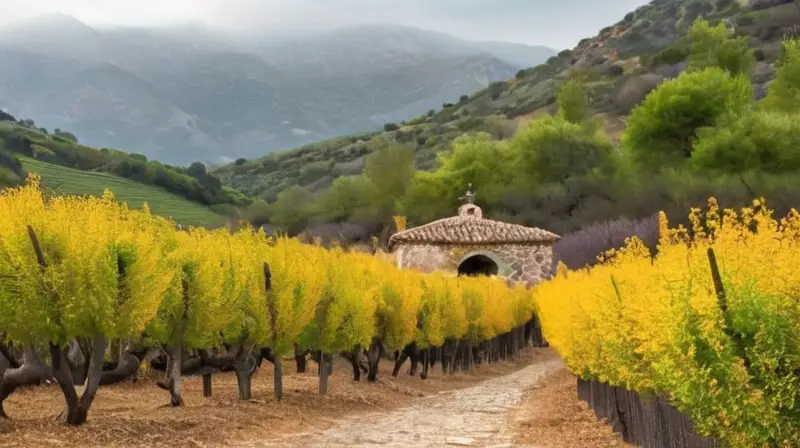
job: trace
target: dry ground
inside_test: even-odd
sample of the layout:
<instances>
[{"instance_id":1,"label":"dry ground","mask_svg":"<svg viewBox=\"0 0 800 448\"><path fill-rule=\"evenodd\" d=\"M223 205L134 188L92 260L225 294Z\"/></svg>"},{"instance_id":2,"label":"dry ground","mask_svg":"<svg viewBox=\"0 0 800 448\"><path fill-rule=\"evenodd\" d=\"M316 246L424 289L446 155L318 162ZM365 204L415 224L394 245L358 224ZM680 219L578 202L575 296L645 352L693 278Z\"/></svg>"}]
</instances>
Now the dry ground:
<instances>
[{"instance_id":1,"label":"dry ground","mask_svg":"<svg viewBox=\"0 0 800 448\"><path fill-rule=\"evenodd\" d=\"M478 367L472 372L444 376L437 364L426 381L407 375L407 362L397 379L390 376L392 362L381 360L378 383L354 382L349 364L338 359L329 383L328 394L324 396L317 394L316 364L310 361L307 374L294 374L294 363L289 360L284 361L284 398L279 404L273 400L273 378L271 366L266 362L253 379L253 400L245 402L238 401L234 374L221 374L214 377L213 385L214 398L206 400L202 396L202 380L198 377L186 378L184 389L185 408L177 409L161 406L168 402L168 394L156 387L153 379L101 388L90 413L89 422L80 428L65 428L53 420L62 408L63 399L56 386L40 387L19 391L6 401L6 410L13 420L0 422L0 447L173 447L208 447L255 440L267 440L289 433L316 431L330 428L340 418L366 412L389 411L411 403L415 398L468 387L487 379L511 373L531 364L556 359L556 355L546 349L529 349L516 361Z\"/></svg>"},{"instance_id":2,"label":"dry ground","mask_svg":"<svg viewBox=\"0 0 800 448\"><path fill-rule=\"evenodd\" d=\"M544 448L617 448L632 447L620 439L605 422L599 421L585 403L577 399L576 378L565 369L546 378L536 386L528 391L521 407L517 412L517 429L514 446Z\"/></svg>"}]
</instances>

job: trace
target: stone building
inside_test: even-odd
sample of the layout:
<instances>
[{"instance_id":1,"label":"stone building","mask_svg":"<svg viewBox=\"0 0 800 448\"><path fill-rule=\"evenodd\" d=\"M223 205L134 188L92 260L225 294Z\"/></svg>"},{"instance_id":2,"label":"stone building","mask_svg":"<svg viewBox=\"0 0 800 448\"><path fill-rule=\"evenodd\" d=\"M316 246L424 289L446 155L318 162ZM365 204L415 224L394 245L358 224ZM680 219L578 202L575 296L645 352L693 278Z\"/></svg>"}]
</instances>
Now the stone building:
<instances>
[{"instance_id":1,"label":"stone building","mask_svg":"<svg viewBox=\"0 0 800 448\"><path fill-rule=\"evenodd\" d=\"M498 275L523 284L531 285L549 277L552 269L553 245L561 237L548 231L484 218L480 207L474 204L474 194L469 190L465 197L466 201L458 210L458 215L442 219L395 234L389 240L389 250L394 253L399 267L417 269L427 272L438 270L456 272L460 275Z\"/></svg>"}]
</instances>

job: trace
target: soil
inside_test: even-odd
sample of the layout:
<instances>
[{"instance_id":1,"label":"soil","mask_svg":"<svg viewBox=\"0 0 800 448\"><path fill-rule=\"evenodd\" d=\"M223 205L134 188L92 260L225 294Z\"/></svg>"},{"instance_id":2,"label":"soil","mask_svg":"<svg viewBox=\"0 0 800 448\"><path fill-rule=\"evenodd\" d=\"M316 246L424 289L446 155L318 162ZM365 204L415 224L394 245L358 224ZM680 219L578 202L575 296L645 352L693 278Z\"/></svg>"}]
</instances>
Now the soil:
<instances>
[{"instance_id":1,"label":"soil","mask_svg":"<svg viewBox=\"0 0 800 448\"><path fill-rule=\"evenodd\" d=\"M431 370L426 380L409 376L407 362L396 379L390 376L392 363L382 359L378 383L353 382L350 364L339 358L329 380L328 393L323 396L317 393L316 363L309 361L307 373L295 374L292 360L284 361L284 400L274 401L272 367L266 362L253 379L253 401L238 401L235 377L232 373L214 375L213 398L203 399L201 377L185 377L183 394L186 405L181 408L168 408L169 394L155 386L156 377L101 388L90 412L88 423L78 428L67 428L54 420L63 407L63 397L55 384L19 390L6 401L5 408L12 420L0 421L0 447L111 447L330 446L331 439L325 437L312 439L305 435L328 430L330 435L349 433L362 437L372 434L382 438L383 429L398 429L392 435L401 446L441 446L441 438L425 439L428 430L435 427L443 429L430 437L447 435L446 443L465 443L470 437L477 447L481 437L510 439L513 428L505 428L504 422L523 397L523 392L545 374L563 369L557 355L546 349L528 349L515 361L479 366L470 373L444 374L438 365ZM343 446L360 446L346 441ZM361 446L371 446L363 438ZM373 445L384 445L377 439Z\"/></svg>"},{"instance_id":2,"label":"soil","mask_svg":"<svg viewBox=\"0 0 800 448\"><path fill-rule=\"evenodd\" d=\"M576 378L566 370L561 370L548 377L526 392L523 403L516 413L516 433L514 439L514 447L543 448L570 448L589 447L620 448L633 446L623 442L607 423L597 419L595 415L585 402L578 400L577 395Z\"/></svg>"}]
</instances>

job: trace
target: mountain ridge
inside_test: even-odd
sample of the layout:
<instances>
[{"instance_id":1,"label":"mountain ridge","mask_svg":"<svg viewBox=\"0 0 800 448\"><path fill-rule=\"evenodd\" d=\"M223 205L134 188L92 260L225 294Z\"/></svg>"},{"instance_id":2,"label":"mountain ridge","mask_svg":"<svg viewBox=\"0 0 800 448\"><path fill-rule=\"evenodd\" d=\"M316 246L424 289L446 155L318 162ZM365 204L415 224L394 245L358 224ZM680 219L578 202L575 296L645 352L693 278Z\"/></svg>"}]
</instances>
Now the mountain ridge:
<instances>
[{"instance_id":1,"label":"mountain ridge","mask_svg":"<svg viewBox=\"0 0 800 448\"><path fill-rule=\"evenodd\" d=\"M95 29L66 15L51 15L0 30L0 50L7 62L0 69L0 105L24 116L33 116L47 128L68 128L88 144L100 147L117 147L155 157L167 163L186 164L195 161L216 162L254 156L342 134L365 131L383 124L380 120L397 121L419 114L460 94L509 77L522 68L481 49L478 45L449 35L397 26L370 38L370 30L352 28L320 38L310 37L301 45L290 39L276 46L255 42L243 43L209 29L195 36L190 27ZM420 45L408 47L402 43L413 37ZM330 45L339 48L339 52L318 52ZM309 63L304 63L306 53L319 55ZM447 45L435 42L434 35L441 37ZM336 70L324 71L319 68L335 66ZM347 33L357 36L348 42Z\"/></svg>"},{"instance_id":2,"label":"mountain ridge","mask_svg":"<svg viewBox=\"0 0 800 448\"><path fill-rule=\"evenodd\" d=\"M486 132L496 139L510 138L517 129L539 116L554 113L557 91L572 70L587 74L586 85L591 113L604 124L605 131L614 139L624 128L624 117L661 81L676 77L686 68L686 51L678 46L679 39L696 19L703 17L716 22L725 21L733 25L734 32L749 36L758 56L752 74L755 89L762 97L774 73L783 34L796 32L800 24L800 0L759 1L751 8L734 1L690 0L655 0L624 16L621 20L580 41L574 48L562 51L542 64L521 70L512 80L494 82L487 88L463 94L460 99L394 127L316 142L285 152L267 154L254 160L240 160L214 170L224 183L255 197L274 200L280 192L290 187L304 187L317 194L340 176L358 174L363 168L365 157L381 145L372 145L372 140L386 140L415 147L417 169L434 169L439 153L448 151L453 140L464 133Z\"/></svg>"}]
</instances>

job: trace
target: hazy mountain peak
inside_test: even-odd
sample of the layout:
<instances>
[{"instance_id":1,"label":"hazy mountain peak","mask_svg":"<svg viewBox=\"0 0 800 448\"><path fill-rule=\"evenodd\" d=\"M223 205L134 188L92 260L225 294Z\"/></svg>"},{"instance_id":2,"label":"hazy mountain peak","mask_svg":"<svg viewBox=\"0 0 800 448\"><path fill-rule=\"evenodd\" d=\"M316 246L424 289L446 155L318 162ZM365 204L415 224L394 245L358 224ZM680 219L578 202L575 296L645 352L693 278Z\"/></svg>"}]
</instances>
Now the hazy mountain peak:
<instances>
[{"instance_id":1,"label":"hazy mountain peak","mask_svg":"<svg viewBox=\"0 0 800 448\"><path fill-rule=\"evenodd\" d=\"M95 35L99 33L88 25L74 17L61 13L48 13L21 20L13 23L2 29L1 32L14 34L38 32L53 33L53 32L64 33L69 33L74 35L85 34Z\"/></svg>"}]
</instances>

